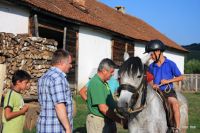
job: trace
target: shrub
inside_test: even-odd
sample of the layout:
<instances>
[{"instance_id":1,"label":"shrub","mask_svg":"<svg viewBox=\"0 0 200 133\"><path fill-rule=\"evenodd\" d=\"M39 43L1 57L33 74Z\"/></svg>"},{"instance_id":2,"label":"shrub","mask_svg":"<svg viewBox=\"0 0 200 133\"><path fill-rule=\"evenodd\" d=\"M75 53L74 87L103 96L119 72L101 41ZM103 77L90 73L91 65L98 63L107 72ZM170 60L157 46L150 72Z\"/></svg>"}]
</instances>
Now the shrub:
<instances>
[{"instance_id":1,"label":"shrub","mask_svg":"<svg viewBox=\"0 0 200 133\"><path fill-rule=\"evenodd\" d=\"M200 74L200 60L192 59L193 60L189 60L189 61L185 63L185 73L188 74Z\"/></svg>"}]
</instances>

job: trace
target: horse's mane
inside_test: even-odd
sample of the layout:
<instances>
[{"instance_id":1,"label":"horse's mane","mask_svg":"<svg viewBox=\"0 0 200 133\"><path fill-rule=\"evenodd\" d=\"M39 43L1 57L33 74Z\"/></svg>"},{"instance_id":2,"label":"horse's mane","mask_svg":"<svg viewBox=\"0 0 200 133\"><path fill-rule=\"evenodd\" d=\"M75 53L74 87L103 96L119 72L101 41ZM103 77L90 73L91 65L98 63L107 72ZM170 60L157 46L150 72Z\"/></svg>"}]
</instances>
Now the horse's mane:
<instances>
[{"instance_id":1,"label":"horse's mane","mask_svg":"<svg viewBox=\"0 0 200 133\"><path fill-rule=\"evenodd\" d=\"M134 76L136 73L137 75L138 69L140 73L143 73L144 69L141 59L138 57L131 57L123 63L120 67L119 71L119 75L124 74L126 71L129 77L130 76Z\"/></svg>"}]
</instances>

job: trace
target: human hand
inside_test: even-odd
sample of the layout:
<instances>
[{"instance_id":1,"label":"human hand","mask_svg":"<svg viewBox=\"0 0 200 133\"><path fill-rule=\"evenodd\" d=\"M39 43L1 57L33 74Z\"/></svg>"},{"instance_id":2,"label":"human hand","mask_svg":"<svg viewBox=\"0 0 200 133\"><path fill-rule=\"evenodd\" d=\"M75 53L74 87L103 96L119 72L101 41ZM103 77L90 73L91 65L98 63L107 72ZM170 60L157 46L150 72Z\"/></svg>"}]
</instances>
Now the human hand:
<instances>
[{"instance_id":1,"label":"human hand","mask_svg":"<svg viewBox=\"0 0 200 133\"><path fill-rule=\"evenodd\" d=\"M66 133L72 133L71 128L69 127L67 128L66 129Z\"/></svg>"},{"instance_id":2,"label":"human hand","mask_svg":"<svg viewBox=\"0 0 200 133\"><path fill-rule=\"evenodd\" d=\"M29 108L29 105L24 105L22 109L21 110L24 115L26 111L27 112Z\"/></svg>"},{"instance_id":3,"label":"human hand","mask_svg":"<svg viewBox=\"0 0 200 133\"><path fill-rule=\"evenodd\" d=\"M162 81L161 79L161 84L165 85L163 84L169 84L170 83L169 80L163 79Z\"/></svg>"},{"instance_id":4,"label":"human hand","mask_svg":"<svg viewBox=\"0 0 200 133\"><path fill-rule=\"evenodd\" d=\"M152 88L155 90L158 90L159 88L160 87L156 84L153 84Z\"/></svg>"}]
</instances>

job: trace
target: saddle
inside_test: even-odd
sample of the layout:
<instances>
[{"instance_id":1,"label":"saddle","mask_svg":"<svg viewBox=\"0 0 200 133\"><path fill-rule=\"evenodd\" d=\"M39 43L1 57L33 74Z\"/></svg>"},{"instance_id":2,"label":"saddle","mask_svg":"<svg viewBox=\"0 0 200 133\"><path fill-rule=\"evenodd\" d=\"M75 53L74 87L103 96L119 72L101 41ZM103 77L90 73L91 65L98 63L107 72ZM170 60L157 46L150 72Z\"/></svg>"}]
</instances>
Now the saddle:
<instances>
[{"instance_id":1,"label":"saddle","mask_svg":"<svg viewBox=\"0 0 200 133\"><path fill-rule=\"evenodd\" d=\"M164 96L162 91L158 90L156 91L157 93L160 97L163 102L163 106L166 113L166 117L168 129L167 133L174 133L174 128L176 123L175 122L175 121L172 109L167 101L167 100Z\"/></svg>"}]
</instances>

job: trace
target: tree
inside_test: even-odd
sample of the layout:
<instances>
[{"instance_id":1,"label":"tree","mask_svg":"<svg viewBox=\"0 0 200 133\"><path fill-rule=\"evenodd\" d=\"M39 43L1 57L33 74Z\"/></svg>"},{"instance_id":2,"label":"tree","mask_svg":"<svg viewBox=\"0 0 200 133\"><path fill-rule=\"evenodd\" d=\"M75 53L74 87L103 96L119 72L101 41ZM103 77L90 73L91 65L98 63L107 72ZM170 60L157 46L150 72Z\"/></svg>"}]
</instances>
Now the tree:
<instances>
[{"instance_id":1,"label":"tree","mask_svg":"<svg viewBox=\"0 0 200 133\"><path fill-rule=\"evenodd\" d=\"M185 73L188 74L200 74L200 60L192 59L193 60L189 60L189 61L185 63Z\"/></svg>"}]
</instances>

